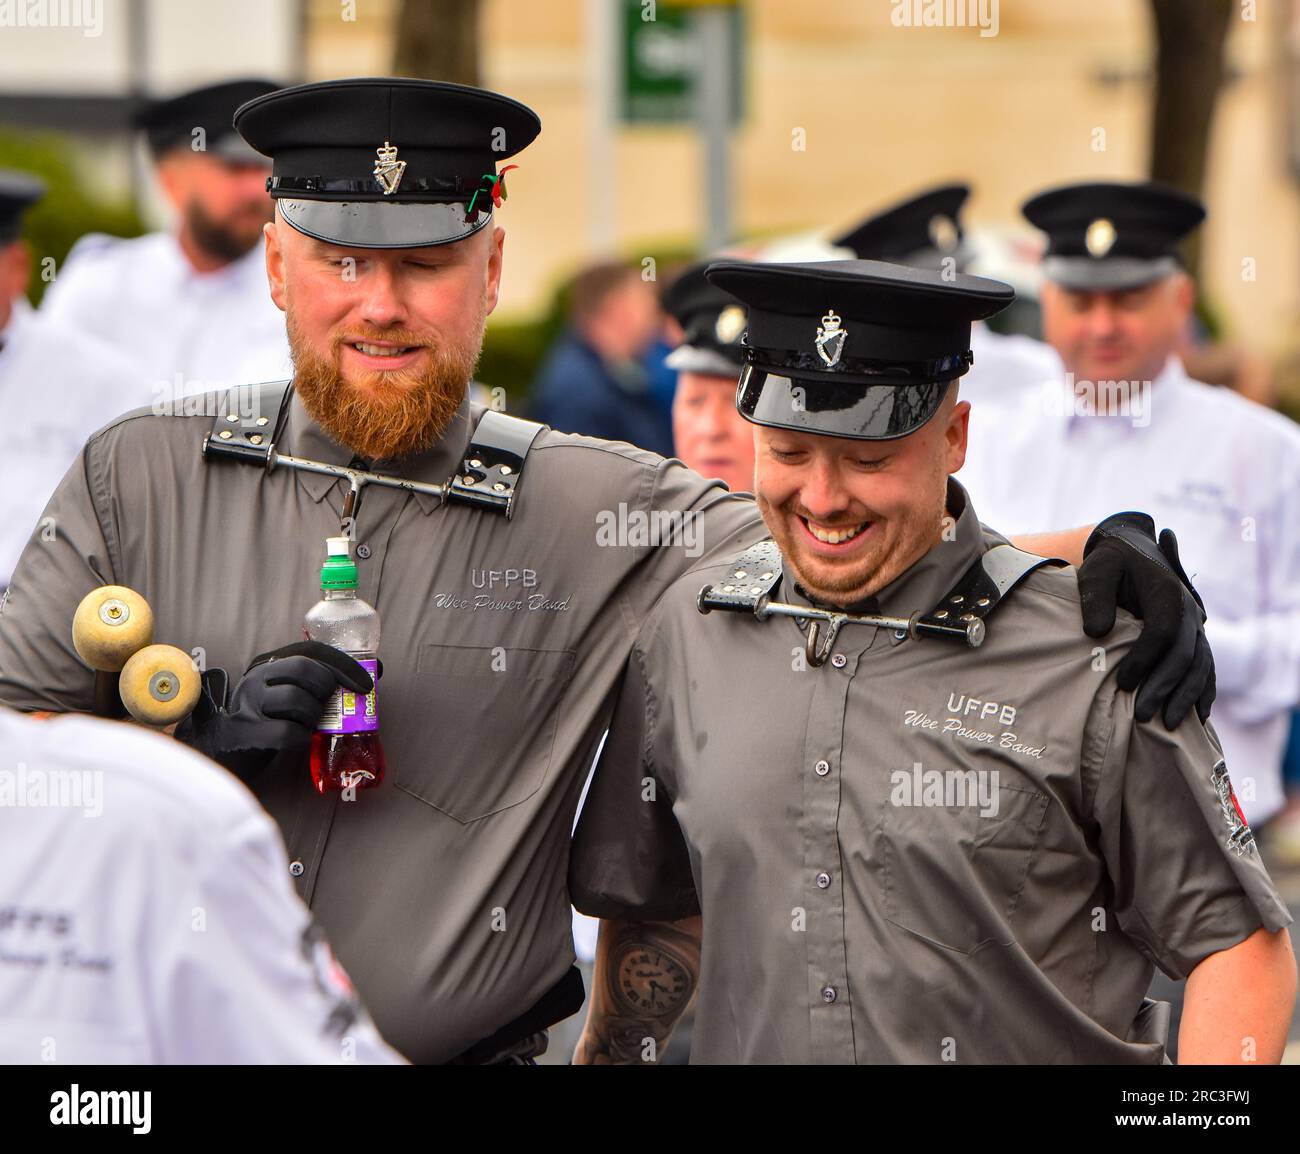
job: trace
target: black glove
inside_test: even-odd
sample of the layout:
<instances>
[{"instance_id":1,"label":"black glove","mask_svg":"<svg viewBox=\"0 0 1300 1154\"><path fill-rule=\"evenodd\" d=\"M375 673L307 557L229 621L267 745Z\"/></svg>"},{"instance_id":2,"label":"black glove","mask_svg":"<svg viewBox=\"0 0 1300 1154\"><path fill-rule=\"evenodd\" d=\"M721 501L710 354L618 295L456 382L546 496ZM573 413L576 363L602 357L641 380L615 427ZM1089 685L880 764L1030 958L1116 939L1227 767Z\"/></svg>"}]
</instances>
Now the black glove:
<instances>
[{"instance_id":1,"label":"black glove","mask_svg":"<svg viewBox=\"0 0 1300 1154\"><path fill-rule=\"evenodd\" d=\"M255 657L226 705L228 677L222 668L204 671L199 700L193 712L177 728L176 737L247 781L265 767L278 753L304 753L326 705L338 685L357 693L369 693L374 686L369 672L347 653L317 641L303 641Z\"/></svg>"},{"instance_id":2,"label":"black glove","mask_svg":"<svg viewBox=\"0 0 1300 1154\"><path fill-rule=\"evenodd\" d=\"M1120 689L1131 690L1141 686L1135 702L1135 717L1148 722L1162 705L1165 727L1175 729L1194 704L1202 723L1208 718L1216 690L1213 658L1203 630L1205 615L1202 602L1180 565L1175 534L1166 528L1157 543L1153 519L1144 513L1128 512L1109 517L1098 525L1086 543L1078 577L1084 632L1093 637L1103 637L1114 628L1117 607L1143 619L1143 632L1115 670Z\"/></svg>"}]
</instances>

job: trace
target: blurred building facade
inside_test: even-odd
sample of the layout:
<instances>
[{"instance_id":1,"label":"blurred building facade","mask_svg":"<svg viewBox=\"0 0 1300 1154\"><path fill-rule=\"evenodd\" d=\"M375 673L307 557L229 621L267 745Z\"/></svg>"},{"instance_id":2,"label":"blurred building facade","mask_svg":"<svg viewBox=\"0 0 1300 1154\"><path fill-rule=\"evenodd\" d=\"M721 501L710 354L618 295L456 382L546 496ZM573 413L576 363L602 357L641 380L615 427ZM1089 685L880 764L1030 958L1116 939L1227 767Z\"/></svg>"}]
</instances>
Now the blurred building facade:
<instances>
[{"instance_id":1,"label":"blurred building facade","mask_svg":"<svg viewBox=\"0 0 1300 1154\"><path fill-rule=\"evenodd\" d=\"M844 225L919 185L962 176L976 185L968 216L978 225L1021 228L1017 206L1026 195L1053 182L1141 178L1146 172L1155 42L1147 0L1092 0L1087 4L1002 0L994 36L974 28L897 27L892 2L744 0L745 115L732 140L732 215L738 233L756 235ZM611 248L625 255L695 244L703 231L705 169L692 126L602 126L601 102L589 95L599 83L618 83L600 63L620 46L615 32L622 0L481 0L481 81L535 107L543 119L543 136L521 158L501 220L509 233L503 315L526 315L544 307L559 280ZM295 81L390 72L398 0L101 0L101 34L92 37L75 28L0 28L0 125L31 127L35 108L70 100L63 124L35 115L35 127L73 129L71 146L93 180L115 190L145 189L139 152L126 144L111 108L134 92L167 92L236 74L260 73ZM1202 279L1229 335L1266 355L1278 353L1300 317L1300 209L1292 147L1296 3L1291 0L1235 5L1227 43L1228 76L1213 125L1205 192L1212 213L1204 236Z\"/></svg>"}]
</instances>

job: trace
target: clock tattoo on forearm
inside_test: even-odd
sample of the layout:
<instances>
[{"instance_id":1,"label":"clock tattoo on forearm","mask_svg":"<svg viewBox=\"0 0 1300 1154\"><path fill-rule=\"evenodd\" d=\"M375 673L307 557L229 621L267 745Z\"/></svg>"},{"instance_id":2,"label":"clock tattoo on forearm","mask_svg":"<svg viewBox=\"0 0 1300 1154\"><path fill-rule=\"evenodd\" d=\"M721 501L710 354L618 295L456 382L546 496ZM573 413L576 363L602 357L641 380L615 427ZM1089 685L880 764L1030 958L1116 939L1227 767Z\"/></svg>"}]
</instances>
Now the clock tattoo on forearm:
<instances>
[{"instance_id":1,"label":"clock tattoo on forearm","mask_svg":"<svg viewBox=\"0 0 1300 1154\"><path fill-rule=\"evenodd\" d=\"M635 1015L658 1018L679 1012L689 1000L694 988L693 976L686 960L660 942L632 942L623 945L613 960L611 985L619 1003L626 1010Z\"/></svg>"},{"instance_id":2,"label":"clock tattoo on forearm","mask_svg":"<svg viewBox=\"0 0 1300 1154\"><path fill-rule=\"evenodd\" d=\"M701 944L699 916L679 922L605 923L602 927L596 967L596 983L592 991L592 1009L575 1053L575 1061L589 1064L658 1062L658 1048L665 1043L694 995L698 983Z\"/></svg>"}]
</instances>

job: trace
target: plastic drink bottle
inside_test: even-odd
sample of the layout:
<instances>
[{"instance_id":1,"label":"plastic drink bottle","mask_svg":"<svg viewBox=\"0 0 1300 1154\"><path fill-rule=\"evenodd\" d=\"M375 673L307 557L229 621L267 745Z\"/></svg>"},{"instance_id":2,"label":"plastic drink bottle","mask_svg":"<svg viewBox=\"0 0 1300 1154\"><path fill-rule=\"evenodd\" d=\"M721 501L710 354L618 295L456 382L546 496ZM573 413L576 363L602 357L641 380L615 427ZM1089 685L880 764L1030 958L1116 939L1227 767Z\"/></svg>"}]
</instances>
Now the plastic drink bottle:
<instances>
[{"instance_id":1,"label":"plastic drink bottle","mask_svg":"<svg viewBox=\"0 0 1300 1154\"><path fill-rule=\"evenodd\" d=\"M369 694L360 695L337 686L313 735L310 750L310 767L313 784L319 793L377 787L383 780L386 764L380 737L377 697L380 620L377 610L357 596L357 568L350 556L348 537L327 538L327 557L321 572L322 599L307 612L304 624L306 636L349 653L370 673L376 685Z\"/></svg>"}]
</instances>

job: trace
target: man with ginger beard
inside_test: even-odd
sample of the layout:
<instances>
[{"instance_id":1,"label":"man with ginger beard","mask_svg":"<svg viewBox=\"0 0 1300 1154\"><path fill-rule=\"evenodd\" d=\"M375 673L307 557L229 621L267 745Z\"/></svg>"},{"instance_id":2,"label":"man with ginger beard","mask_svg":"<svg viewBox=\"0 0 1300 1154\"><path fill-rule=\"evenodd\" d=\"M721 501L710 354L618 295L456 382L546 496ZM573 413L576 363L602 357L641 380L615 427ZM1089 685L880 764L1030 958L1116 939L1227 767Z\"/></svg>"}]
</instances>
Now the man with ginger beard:
<instances>
[{"instance_id":1,"label":"man with ginger beard","mask_svg":"<svg viewBox=\"0 0 1300 1154\"><path fill-rule=\"evenodd\" d=\"M44 297L41 313L114 346L139 367L139 405L154 400L161 407L191 393L284 376L289 368L282 317L266 296L261 233L273 210L265 185L270 165L232 130L231 116L242 103L277 89L269 80L241 78L146 102L134 116L134 126L144 134L165 204L173 219L168 229L129 239L89 233L78 241Z\"/></svg>"},{"instance_id":2,"label":"man with ginger beard","mask_svg":"<svg viewBox=\"0 0 1300 1154\"><path fill-rule=\"evenodd\" d=\"M736 406L757 428L756 498L773 539L680 576L641 626L570 855L570 892L578 909L602 919L590 1011L575 1062L652 1064L697 989L692 1060L707 1063L1160 1063L1164 1058L1169 1006L1144 1000L1153 965L1189 980L1181 1056L1195 1062L1279 1061L1297 984L1286 907L1268 877L1234 797L1214 731L1193 715L1175 729L1136 719L1134 698L1119 687L1135 634L1123 616L1100 664L1077 622L1090 611L1073 574L1012 546L979 523L971 496L950 477L964 462L969 404L958 400L957 380L969 364L970 326L1013 299L1001 283L860 260L797 265L714 263L708 278L747 306L748 330Z\"/></svg>"},{"instance_id":3,"label":"man with ginger beard","mask_svg":"<svg viewBox=\"0 0 1300 1154\"><path fill-rule=\"evenodd\" d=\"M763 534L754 504L674 462L623 444L564 434L484 410L467 388L501 276L505 234L496 221L509 159L527 147L541 127L531 109L490 91L409 79L355 79L283 89L240 107L235 122L245 141L273 159L274 223L266 229L266 265L272 299L286 312L296 365L294 381L212 395L214 415L131 413L92 438L47 507L57 536L29 541L0 614L0 700L23 710L89 710L94 679L73 651L69 625L80 598L104 582L134 587L153 605L156 638L202 651L207 667L200 704L176 735L239 775L281 826L295 884L325 929L386 1040L415 1062L525 1062L545 1045L545 1028L575 1011L583 994L573 963L565 869L575 805L616 696L636 627L673 580L703 558L732 554ZM389 767L383 784L348 795L314 791L304 754L332 693L367 693L373 682L350 656L300 638L304 612L317 598L324 543L347 517L361 596L383 617L380 731ZM1149 680L1178 682L1189 667L1164 604L1178 583L1132 550L1115 554L1151 612ZM347 506L349 465L420 488L370 484Z\"/></svg>"},{"instance_id":4,"label":"man with ginger beard","mask_svg":"<svg viewBox=\"0 0 1300 1154\"><path fill-rule=\"evenodd\" d=\"M146 596L155 613L155 637L205 653L204 696L176 735L240 776L280 825L297 889L322 924L386 1040L415 1062L526 1061L545 1046L545 1028L576 1011L584 994L574 963L563 869L578 796L602 732L635 622L691 558L741 546L762 527L752 503L651 452L548 430L483 410L467 389L499 286L503 248L497 172L540 131L533 111L501 95L455 85L400 79L341 81L282 90L241 107L236 124L246 140L274 159L275 220L265 231L270 296L285 313L295 370L292 388L232 392L207 414L130 414L93 437L46 509L58 538L28 542L0 616L0 699L22 710L89 711L93 678L72 649L69 626L78 600L100 583L126 584ZM292 645L318 592L325 539L339 534L348 484L333 475L204 456L204 437L249 451L273 441L277 455L364 469L432 486L489 473L472 505L453 494L368 485L349 514L360 595L382 614L380 732L389 768L382 786L347 797L314 791L304 753L326 702L339 684L364 693L370 680L348 655ZM527 455L515 472L469 448L490 415L510 424ZM683 531L677 543L644 540L625 528L601 544L604 517L673 513ZM510 517L481 502L522 475Z\"/></svg>"},{"instance_id":5,"label":"man with ginger beard","mask_svg":"<svg viewBox=\"0 0 1300 1154\"><path fill-rule=\"evenodd\" d=\"M473 348L463 345L448 348L410 330L381 330L380 336L355 330L330 337L330 358L320 357L297 325L293 311L285 309L293 365L295 392L333 440L354 448L360 457L368 459L398 458L430 448L458 413L466 381L472 377L484 324L479 322ZM428 349L427 363L422 369L382 370L357 374L350 382L344 378L340 364L345 344L368 336L376 348Z\"/></svg>"}]
</instances>

